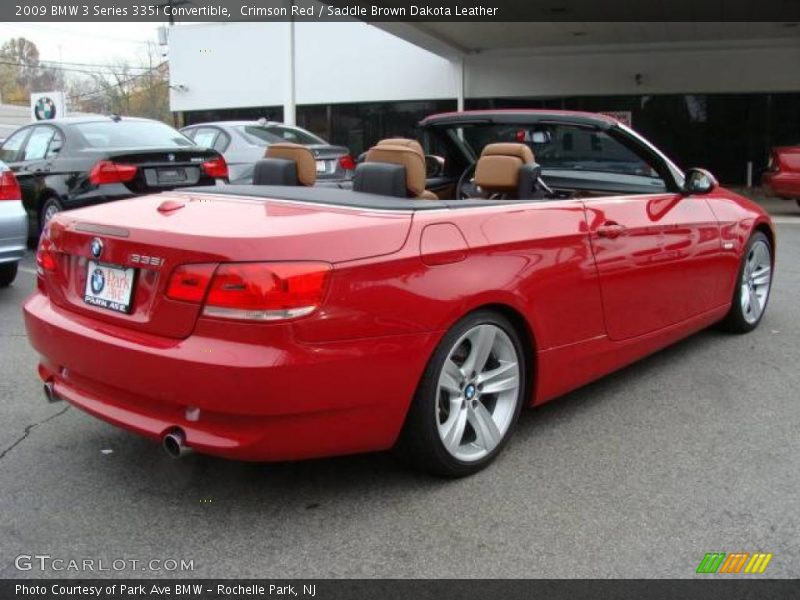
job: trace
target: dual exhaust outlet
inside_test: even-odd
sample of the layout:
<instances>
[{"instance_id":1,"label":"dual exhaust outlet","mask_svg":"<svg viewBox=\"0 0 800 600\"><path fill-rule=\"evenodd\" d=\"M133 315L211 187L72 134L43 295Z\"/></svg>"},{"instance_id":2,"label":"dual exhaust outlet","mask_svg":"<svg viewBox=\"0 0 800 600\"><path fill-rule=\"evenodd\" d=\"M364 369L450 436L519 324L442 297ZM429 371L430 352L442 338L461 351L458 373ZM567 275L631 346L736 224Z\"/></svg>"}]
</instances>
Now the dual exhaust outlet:
<instances>
[{"instance_id":1,"label":"dual exhaust outlet","mask_svg":"<svg viewBox=\"0 0 800 600\"><path fill-rule=\"evenodd\" d=\"M162 439L162 446L165 452L171 457L175 459L179 459L192 453L193 451L186 443L186 436L182 429L175 427L165 434ZM43 384L43 390L46 400L50 403L55 403L64 400L56 394L53 380L49 380Z\"/></svg>"}]
</instances>

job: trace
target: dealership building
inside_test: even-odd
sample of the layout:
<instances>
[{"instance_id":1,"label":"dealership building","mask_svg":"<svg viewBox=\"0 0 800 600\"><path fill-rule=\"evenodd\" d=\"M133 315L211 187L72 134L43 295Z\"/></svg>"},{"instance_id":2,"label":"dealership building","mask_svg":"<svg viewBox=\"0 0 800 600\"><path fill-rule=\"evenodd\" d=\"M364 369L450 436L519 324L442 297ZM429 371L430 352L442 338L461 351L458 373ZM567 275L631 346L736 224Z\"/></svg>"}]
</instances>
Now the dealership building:
<instances>
[{"instance_id":1,"label":"dealership building","mask_svg":"<svg viewBox=\"0 0 800 600\"><path fill-rule=\"evenodd\" d=\"M800 26L796 23L720 22L684 23L581 23L559 22L492 23L486 22L375 23L351 22L270 22L179 24L168 31L172 109L186 124L213 120L266 118L298 124L357 154L385 136L414 136L416 123L427 114L462 109L541 108L610 112L655 142L682 166L707 166L726 184L747 184L750 175L756 184L772 146L800 143Z\"/></svg>"}]
</instances>

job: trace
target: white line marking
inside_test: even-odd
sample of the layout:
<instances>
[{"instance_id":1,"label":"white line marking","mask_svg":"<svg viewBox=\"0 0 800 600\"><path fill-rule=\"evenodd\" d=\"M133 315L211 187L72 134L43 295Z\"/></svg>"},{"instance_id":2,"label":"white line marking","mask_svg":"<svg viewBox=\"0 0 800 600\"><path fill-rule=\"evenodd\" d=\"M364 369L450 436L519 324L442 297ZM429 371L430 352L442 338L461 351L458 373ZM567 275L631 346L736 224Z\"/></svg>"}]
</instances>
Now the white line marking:
<instances>
[{"instance_id":1,"label":"white line marking","mask_svg":"<svg viewBox=\"0 0 800 600\"><path fill-rule=\"evenodd\" d=\"M24 267L19 267L18 270L29 274L36 275L37 273L37 271L33 269L31 269Z\"/></svg>"},{"instance_id":2,"label":"white line marking","mask_svg":"<svg viewBox=\"0 0 800 600\"><path fill-rule=\"evenodd\" d=\"M800 217L773 217L772 220L774 223L785 224L800 224Z\"/></svg>"}]
</instances>

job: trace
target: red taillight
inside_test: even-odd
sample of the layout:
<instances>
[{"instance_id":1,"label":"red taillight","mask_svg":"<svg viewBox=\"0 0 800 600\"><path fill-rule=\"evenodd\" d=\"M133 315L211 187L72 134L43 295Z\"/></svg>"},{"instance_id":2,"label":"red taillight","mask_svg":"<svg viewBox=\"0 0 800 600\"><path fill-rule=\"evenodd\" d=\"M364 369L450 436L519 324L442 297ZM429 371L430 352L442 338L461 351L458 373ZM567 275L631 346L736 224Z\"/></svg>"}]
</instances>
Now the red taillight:
<instances>
[{"instance_id":1,"label":"red taillight","mask_svg":"<svg viewBox=\"0 0 800 600\"><path fill-rule=\"evenodd\" d=\"M314 262L290 262L286 263L223 263L218 266L209 264L187 265L176 268L171 277L166 294L172 299L195 303L204 303L203 315L240 320L269 321L295 318L307 315L320 306L326 290L331 267L328 263Z\"/></svg>"},{"instance_id":2,"label":"red taillight","mask_svg":"<svg viewBox=\"0 0 800 600\"><path fill-rule=\"evenodd\" d=\"M339 162L340 166L345 170L353 170L356 168L356 164L353 158L349 154L340 157Z\"/></svg>"},{"instance_id":3,"label":"red taillight","mask_svg":"<svg viewBox=\"0 0 800 600\"><path fill-rule=\"evenodd\" d=\"M9 170L7 170L0 173L0 201L9 200L21 200L21 191L17 180L13 172Z\"/></svg>"},{"instance_id":4,"label":"red taillight","mask_svg":"<svg viewBox=\"0 0 800 600\"><path fill-rule=\"evenodd\" d=\"M218 157L202 163L202 169L209 177L218 178L228 178L228 167L223 157Z\"/></svg>"},{"instance_id":5,"label":"red taillight","mask_svg":"<svg viewBox=\"0 0 800 600\"><path fill-rule=\"evenodd\" d=\"M49 229L45 228L40 237L36 254L37 274L37 289L44 294L48 294L44 278L46 273L52 273L56 271L58 267L57 253L53 244L49 236Z\"/></svg>"},{"instance_id":6,"label":"red taillight","mask_svg":"<svg viewBox=\"0 0 800 600\"><path fill-rule=\"evenodd\" d=\"M171 299L195 303L202 302L209 284L217 265L215 264L198 264L194 265L185 265L177 267L173 272L169 282L166 295Z\"/></svg>"},{"instance_id":7,"label":"red taillight","mask_svg":"<svg viewBox=\"0 0 800 600\"><path fill-rule=\"evenodd\" d=\"M92 184L96 185L116 183L124 183L133 180L137 173L138 168L134 165L121 164L110 161L103 160L94 165L89 174L89 179Z\"/></svg>"}]
</instances>

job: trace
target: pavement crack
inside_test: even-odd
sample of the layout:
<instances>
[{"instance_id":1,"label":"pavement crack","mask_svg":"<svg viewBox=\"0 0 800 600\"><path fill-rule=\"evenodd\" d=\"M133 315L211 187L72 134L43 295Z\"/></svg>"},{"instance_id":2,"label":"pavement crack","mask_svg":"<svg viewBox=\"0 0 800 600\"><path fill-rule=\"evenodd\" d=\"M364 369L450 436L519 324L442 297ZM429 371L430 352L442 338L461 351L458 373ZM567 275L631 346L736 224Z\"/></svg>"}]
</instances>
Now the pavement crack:
<instances>
[{"instance_id":1,"label":"pavement crack","mask_svg":"<svg viewBox=\"0 0 800 600\"><path fill-rule=\"evenodd\" d=\"M26 426L21 436L9 446L0 453L0 460L4 459L6 455L27 438L28 438L32 431L39 426L44 424L66 413L71 406L67 405L60 411L38 422Z\"/></svg>"}]
</instances>

